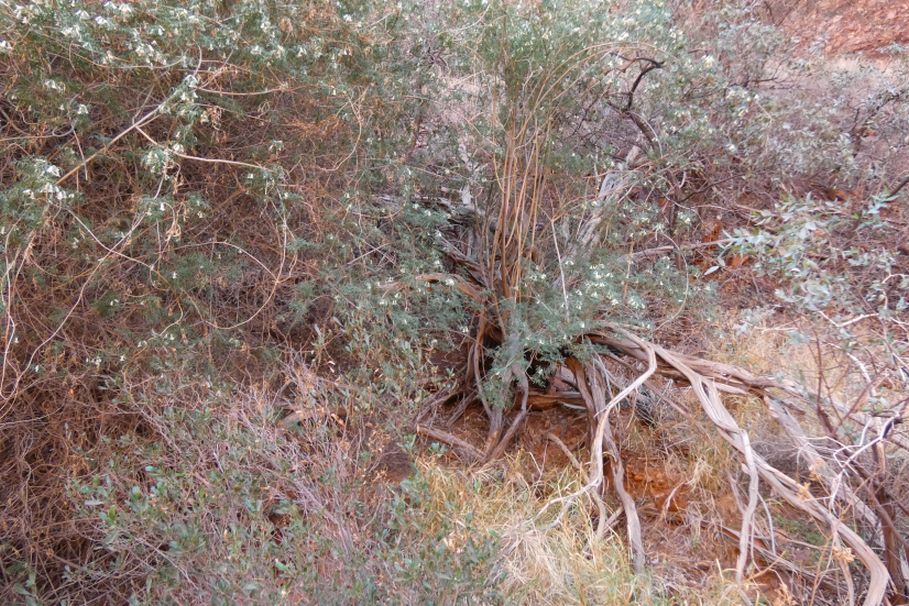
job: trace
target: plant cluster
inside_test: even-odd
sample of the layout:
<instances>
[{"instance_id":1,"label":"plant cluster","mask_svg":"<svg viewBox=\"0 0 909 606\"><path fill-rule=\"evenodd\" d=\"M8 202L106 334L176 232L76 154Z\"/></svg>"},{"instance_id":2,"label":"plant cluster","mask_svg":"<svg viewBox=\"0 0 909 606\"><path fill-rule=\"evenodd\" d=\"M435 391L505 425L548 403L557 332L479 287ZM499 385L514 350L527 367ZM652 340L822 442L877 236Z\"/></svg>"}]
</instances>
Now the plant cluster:
<instances>
[{"instance_id":1,"label":"plant cluster","mask_svg":"<svg viewBox=\"0 0 909 606\"><path fill-rule=\"evenodd\" d=\"M901 224L896 159L905 91L885 89L862 100L820 93L790 95L812 69L759 7L732 1L695 11L683 3L598 0L542 3L478 0L449 3L259 0L37 0L0 7L0 349L0 572L5 594L29 601L301 601L317 593L330 602L458 600L507 601L515 591L515 552L530 543L487 533L470 516L493 479L465 488L427 469L391 489L379 480L391 451L410 459L420 451L413 435L475 407L489 420L485 444L453 443L471 458L495 461L514 443L532 406L561 371L577 380L573 403L590 411L588 487L595 517L575 503L562 510L587 522L590 541L604 539L605 476L611 473L628 521L631 557L598 547L591 552L642 572L632 505L622 491L621 432L612 435L613 395L638 391L656 371L688 383L733 450L748 460L749 498L756 499L758 476L789 498L799 489L756 453L711 386L767 395L768 385L747 374L669 353L641 337L679 340L680 325L701 325L717 307L709 275L720 270L726 250L751 259L749 272L782 281L778 299L849 329L855 311L888 323L882 346L890 382L905 378L905 254L890 249ZM834 512L869 479L871 455L891 434L869 445L861 425L906 404L884 397L877 382L855 408L838 409L839 426L821 452L840 464L842 491L805 511L843 535L854 545L865 545ZM856 522L870 541L906 526L893 493L878 491L875 514L890 525ZM831 193L858 183L872 193L847 206ZM860 587L879 591L881 572L861 550L871 581L855 572ZM739 584L754 560L742 555L736 570ZM874 548L890 557L899 545L891 538ZM849 573L830 583L855 589ZM899 558L886 566L898 586ZM741 530L755 529L753 507Z\"/></svg>"}]
</instances>

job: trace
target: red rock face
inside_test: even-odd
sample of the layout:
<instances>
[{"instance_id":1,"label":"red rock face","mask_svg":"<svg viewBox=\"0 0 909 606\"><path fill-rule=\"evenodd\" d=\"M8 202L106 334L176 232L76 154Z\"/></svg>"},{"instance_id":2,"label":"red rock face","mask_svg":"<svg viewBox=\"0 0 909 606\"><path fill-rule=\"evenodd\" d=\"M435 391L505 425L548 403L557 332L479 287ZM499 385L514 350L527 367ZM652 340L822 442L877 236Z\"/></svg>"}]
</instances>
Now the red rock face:
<instances>
[{"instance_id":1,"label":"red rock face","mask_svg":"<svg viewBox=\"0 0 909 606\"><path fill-rule=\"evenodd\" d=\"M783 23L787 30L802 38L807 45L818 43L827 55L843 55L857 53L879 57L887 56L886 48L896 44L909 45L909 0L803 0L797 5L782 3L778 4L778 15L785 16Z\"/></svg>"}]
</instances>

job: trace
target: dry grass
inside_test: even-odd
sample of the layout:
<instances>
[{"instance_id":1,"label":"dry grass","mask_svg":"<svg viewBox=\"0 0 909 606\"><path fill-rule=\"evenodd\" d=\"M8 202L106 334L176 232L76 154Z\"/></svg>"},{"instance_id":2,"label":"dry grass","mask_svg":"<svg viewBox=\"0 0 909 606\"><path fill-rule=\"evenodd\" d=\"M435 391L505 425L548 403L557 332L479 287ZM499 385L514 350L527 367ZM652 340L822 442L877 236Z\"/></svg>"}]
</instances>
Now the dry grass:
<instances>
[{"instance_id":1,"label":"dry grass","mask_svg":"<svg viewBox=\"0 0 909 606\"><path fill-rule=\"evenodd\" d=\"M734 572L706 554L716 555L718 547L705 538L696 541L693 536L702 534L697 523L686 522L681 526L666 523L651 516L647 521L662 529L645 535L654 564L648 575L635 575L621 532L611 531L601 538L596 535L595 510L576 502L556 521L553 515L539 515L551 500L578 490L577 477L571 470L554 469L531 481L522 474L528 453L518 453L507 458L494 469L467 471L450 467L430 458L418 461L419 474L427 481L430 508L444 509L456 524L487 530L498 538L498 552L492 572L507 603L552 605L559 604L599 604L620 606L631 603L651 605L670 604L739 604L743 601L735 587ZM765 595L768 600L786 592L779 583L760 582L756 579L749 582L751 596ZM449 540L456 544L464 539L454 532ZM619 512L613 503L607 513Z\"/></svg>"},{"instance_id":2,"label":"dry grass","mask_svg":"<svg viewBox=\"0 0 909 606\"><path fill-rule=\"evenodd\" d=\"M594 541L590 512L582 507L575 507L554 526L550 527L545 520L537 520L537 515L549 499L576 489L574 474L564 471L532 485L520 475L521 461L510 459L501 468L476 471L462 471L442 466L430 460L421 461L420 470L430 486L430 497L440 504L455 500L455 520L469 515L474 525L488 530L499 537L499 554L494 573L501 576L501 588L509 603L534 604L628 604L634 596L647 595L650 591L646 579L634 576L621 537L611 534L601 541ZM464 485L480 486L478 491L465 490Z\"/></svg>"}]
</instances>

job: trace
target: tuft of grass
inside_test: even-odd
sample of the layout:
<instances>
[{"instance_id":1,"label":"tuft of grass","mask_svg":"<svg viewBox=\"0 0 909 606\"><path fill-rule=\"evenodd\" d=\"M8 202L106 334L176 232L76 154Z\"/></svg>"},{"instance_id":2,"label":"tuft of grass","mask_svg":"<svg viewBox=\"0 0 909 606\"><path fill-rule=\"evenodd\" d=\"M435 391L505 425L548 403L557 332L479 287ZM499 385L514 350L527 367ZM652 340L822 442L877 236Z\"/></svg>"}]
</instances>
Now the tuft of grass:
<instances>
[{"instance_id":1,"label":"tuft of grass","mask_svg":"<svg viewBox=\"0 0 909 606\"><path fill-rule=\"evenodd\" d=\"M553 526L549 528L550 516L535 520L549 499L578 488L573 473L560 473L549 478L536 487L519 475L520 463L511 459L502 469L469 471L447 468L428 458L420 461L420 476L426 484L431 510L444 511L458 529L473 527L484 529L496 538L498 551L490 574L507 603L528 604L625 604L652 593L650 581L633 575L623 540L617 535L609 535L605 541L595 540L591 512L581 505L575 505ZM462 542L461 531L455 530L447 540Z\"/></svg>"}]
</instances>

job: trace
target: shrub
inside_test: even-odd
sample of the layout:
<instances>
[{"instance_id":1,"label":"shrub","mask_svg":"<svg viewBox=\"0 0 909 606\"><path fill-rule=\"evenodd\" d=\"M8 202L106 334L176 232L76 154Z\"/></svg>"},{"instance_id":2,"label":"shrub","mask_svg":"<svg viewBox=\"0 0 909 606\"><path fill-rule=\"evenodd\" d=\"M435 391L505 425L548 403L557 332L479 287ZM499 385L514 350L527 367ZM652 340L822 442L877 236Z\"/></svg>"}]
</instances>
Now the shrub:
<instances>
[{"instance_id":1,"label":"shrub","mask_svg":"<svg viewBox=\"0 0 909 606\"><path fill-rule=\"evenodd\" d=\"M260 0L190 1L38 0L0 8L1 117L0 212L2 343L2 574L11 591L31 601L293 601L317 592L328 601L424 601L446 592L493 603L515 588L497 563L509 548L468 519L488 484L465 496L428 469L388 491L371 480L385 444L412 444L413 419L436 414L446 401L480 402L492 422L486 451L495 453L506 413L531 380L541 388L567 356L587 360L596 352L585 336L609 322L676 339L678 322L702 322L712 310L715 292L693 261L715 213L730 224L727 249L759 259L753 270L795 285L778 300L830 316L838 329L852 326L846 312L858 309L904 329L903 260L882 244L896 240L895 200L900 142L878 157L862 147L875 127L896 141L906 91L881 89L862 101L800 86L815 67L792 52L790 40L750 3L724 2L699 12L677 3L633 1L401 3ZM818 192L864 183L872 194L845 207ZM896 370L906 347L888 332L880 342ZM878 393L863 412L878 413Z\"/></svg>"}]
</instances>

